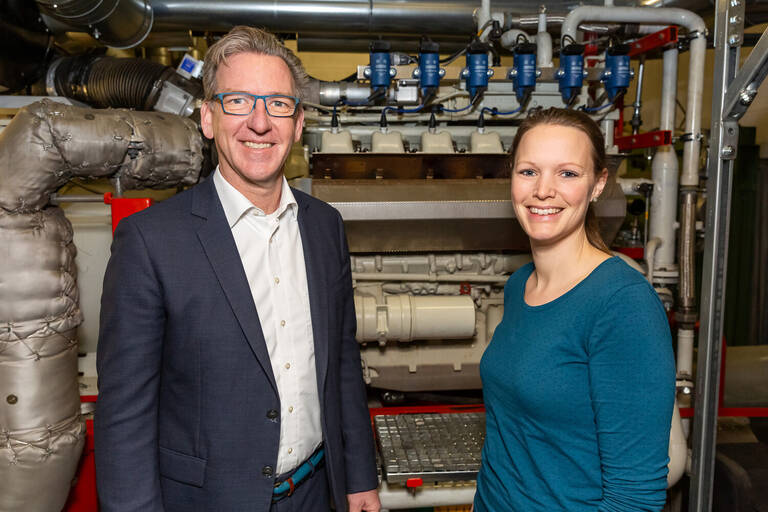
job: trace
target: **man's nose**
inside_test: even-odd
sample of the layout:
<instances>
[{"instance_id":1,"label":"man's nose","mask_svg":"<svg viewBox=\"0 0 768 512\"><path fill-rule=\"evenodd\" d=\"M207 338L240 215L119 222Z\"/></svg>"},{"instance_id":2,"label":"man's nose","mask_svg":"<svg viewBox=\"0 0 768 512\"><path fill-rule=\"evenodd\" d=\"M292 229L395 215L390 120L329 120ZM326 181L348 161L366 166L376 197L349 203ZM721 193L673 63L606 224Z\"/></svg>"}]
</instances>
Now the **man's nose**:
<instances>
[{"instance_id":1,"label":"man's nose","mask_svg":"<svg viewBox=\"0 0 768 512\"><path fill-rule=\"evenodd\" d=\"M247 120L249 128L258 133L263 133L267 131L271 128L271 119L266 110L265 98L257 98L254 107Z\"/></svg>"}]
</instances>

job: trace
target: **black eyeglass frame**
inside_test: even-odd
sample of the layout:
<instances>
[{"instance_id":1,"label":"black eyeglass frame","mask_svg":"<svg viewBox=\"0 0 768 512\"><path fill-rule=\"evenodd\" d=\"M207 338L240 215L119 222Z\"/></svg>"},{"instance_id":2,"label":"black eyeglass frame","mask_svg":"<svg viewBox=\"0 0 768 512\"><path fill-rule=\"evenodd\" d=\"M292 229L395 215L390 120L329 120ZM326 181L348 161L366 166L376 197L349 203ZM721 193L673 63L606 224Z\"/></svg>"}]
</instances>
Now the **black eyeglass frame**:
<instances>
[{"instance_id":1,"label":"black eyeglass frame","mask_svg":"<svg viewBox=\"0 0 768 512\"><path fill-rule=\"evenodd\" d=\"M224 92L213 95L213 98L217 99L222 107L222 111L227 115L246 116L251 114L257 103L258 99L262 99L264 103L266 113L271 117L284 118L294 117L302 100L298 97L282 94L256 95L241 91L231 91L227 92ZM228 95L235 94L248 96L254 98L254 100L250 111L246 113L238 113L228 112L225 107L223 101L224 96ZM295 101L294 109L292 113L283 115L272 114L267 105L267 99L276 97L281 98L289 98Z\"/></svg>"}]
</instances>

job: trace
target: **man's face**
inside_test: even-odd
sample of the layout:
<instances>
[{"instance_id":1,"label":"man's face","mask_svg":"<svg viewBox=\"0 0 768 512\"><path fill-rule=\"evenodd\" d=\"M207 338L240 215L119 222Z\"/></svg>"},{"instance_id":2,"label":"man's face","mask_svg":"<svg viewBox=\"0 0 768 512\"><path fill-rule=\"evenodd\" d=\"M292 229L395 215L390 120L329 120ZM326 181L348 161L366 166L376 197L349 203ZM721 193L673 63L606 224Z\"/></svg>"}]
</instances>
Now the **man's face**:
<instances>
[{"instance_id":1,"label":"man's face","mask_svg":"<svg viewBox=\"0 0 768 512\"><path fill-rule=\"evenodd\" d=\"M214 139L219 158L219 167L223 177L242 193L254 187L269 186L281 179L281 170L293 143L300 140L304 114L300 107L291 118L272 117L267 114L263 100L258 99L252 113L242 116L225 114L219 101L215 99L201 106L201 124L205 137ZM245 92L256 95L278 94L295 96L293 79L287 64L279 57L247 52L231 56L217 69L217 93L228 92Z\"/></svg>"}]
</instances>

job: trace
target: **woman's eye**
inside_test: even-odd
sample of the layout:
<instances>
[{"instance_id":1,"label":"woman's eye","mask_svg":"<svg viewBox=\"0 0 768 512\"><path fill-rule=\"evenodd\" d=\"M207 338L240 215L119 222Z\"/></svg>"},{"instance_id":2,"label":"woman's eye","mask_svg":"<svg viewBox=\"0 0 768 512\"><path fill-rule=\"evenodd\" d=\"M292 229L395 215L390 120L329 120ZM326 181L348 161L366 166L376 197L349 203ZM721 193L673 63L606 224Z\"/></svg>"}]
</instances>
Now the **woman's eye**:
<instances>
[{"instance_id":1,"label":"woman's eye","mask_svg":"<svg viewBox=\"0 0 768 512\"><path fill-rule=\"evenodd\" d=\"M517 173L523 176L533 176L535 175L535 171L531 169L520 169Z\"/></svg>"},{"instance_id":2,"label":"woman's eye","mask_svg":"<svg viewBox=\"0 0 768 512\"><path fill-rule=\"evenodd\" d=\"M561 175L564 177L570 178L571 177L578 177L578 173L574 171L569 170L565 170L561 172Z\"/></svg>"}]
</instances>

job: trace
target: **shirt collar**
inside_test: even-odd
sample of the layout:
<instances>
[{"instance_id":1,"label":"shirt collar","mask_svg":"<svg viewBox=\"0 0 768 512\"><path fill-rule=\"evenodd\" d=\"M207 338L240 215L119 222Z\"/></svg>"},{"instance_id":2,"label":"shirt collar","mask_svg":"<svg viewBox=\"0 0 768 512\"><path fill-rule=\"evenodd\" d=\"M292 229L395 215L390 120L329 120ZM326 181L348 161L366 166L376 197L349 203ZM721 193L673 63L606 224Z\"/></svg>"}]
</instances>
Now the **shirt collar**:
<instances>
[{"instance_id":1,"label":"shirt collar","mask_svg":"<svg viewBox=\"0 0 768 512\"><path fill-rule=\"evenodd\" d=\"M242 218L244 214L252 210L261 216L266 216L262 210L254 205L239 191L222 176L218 166L214 173L213 178L214 184L225 213L228 223L231 229ZM286 176L282 176L281 198L277 210L269 215L279 218L287 211L295 219L298 205L285 177Z\"/></svg>"}]
</instances>

